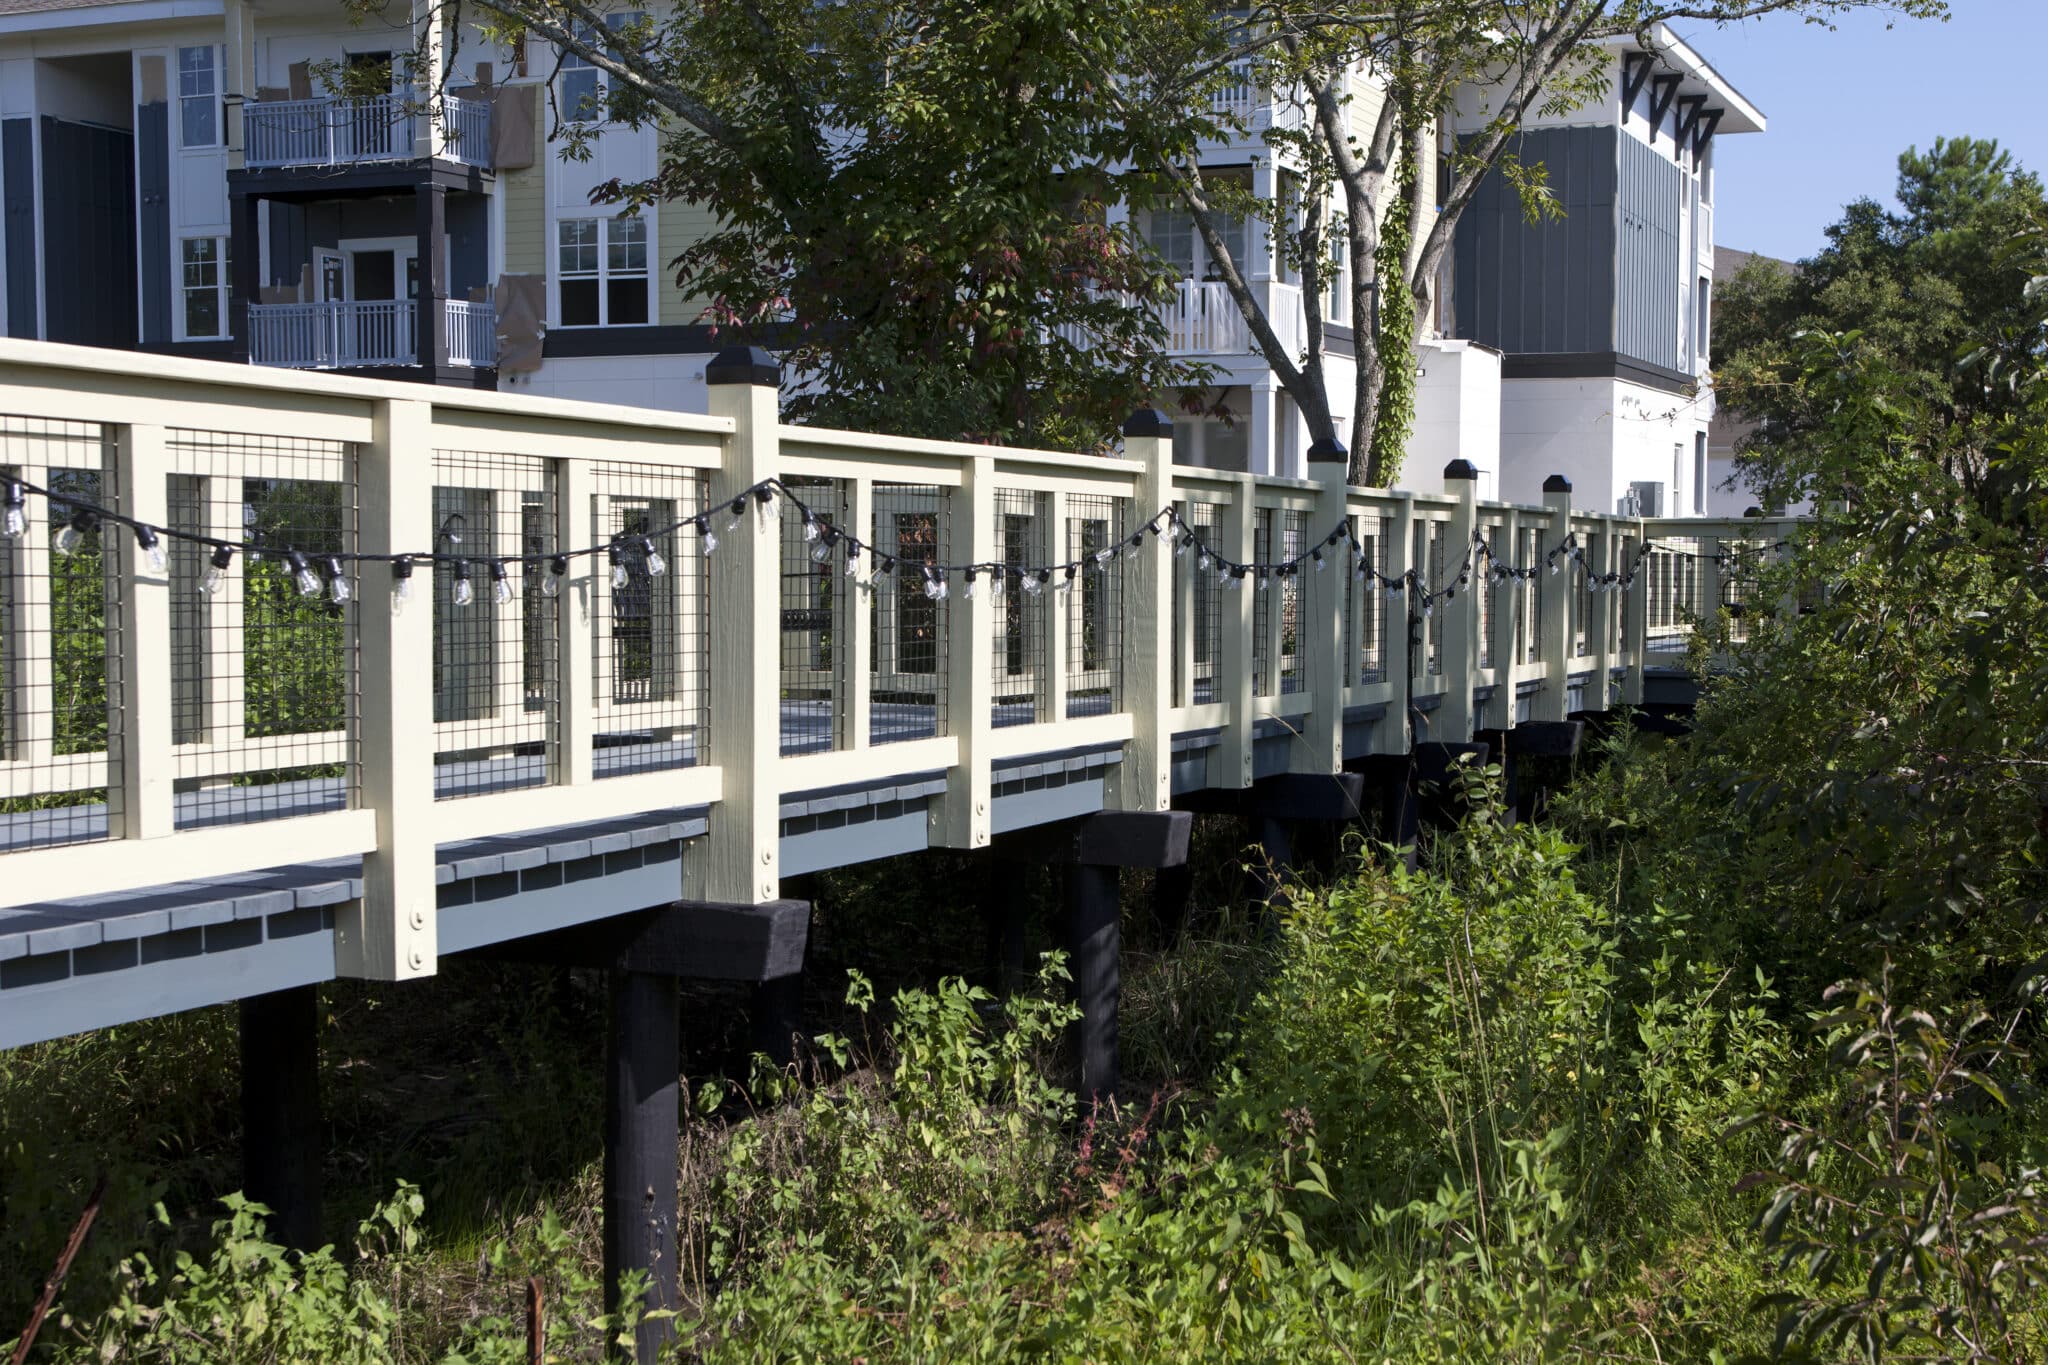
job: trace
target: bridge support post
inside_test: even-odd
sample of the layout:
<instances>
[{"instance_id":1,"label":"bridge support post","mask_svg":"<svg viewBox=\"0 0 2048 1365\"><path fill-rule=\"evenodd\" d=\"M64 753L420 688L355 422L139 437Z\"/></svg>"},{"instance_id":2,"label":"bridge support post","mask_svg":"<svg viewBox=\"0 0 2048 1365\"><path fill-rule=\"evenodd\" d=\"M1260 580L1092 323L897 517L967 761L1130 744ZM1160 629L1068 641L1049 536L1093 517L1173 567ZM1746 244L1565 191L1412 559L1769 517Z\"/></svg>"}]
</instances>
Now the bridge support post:
<instances>
[{"instance_id":1,"label":"bridge support post","mask_svg":"<svg viewBox=\"0 0 2048 1365\"><path fill-rule=\"evenodd\" d=\"M616 969L610 973L608 1030L606 1041L606 1095L603 1206L604 1303L608 1314L619 1311L622 1275L636 1271L649 1277L642 1311L675 1310L679 1300L679 1267L676 1249L680 1115L679 985L674 975ZM633 1358L641 1365L652 1365L673 1330L669 1318L638 1324Z\"/></svg>"},{"instance_id":2,"label":"bridge support post","mask_svg":"<svg viewBox=\"0 0 2048 1365\"><path fill-rule=\"evenodd\" d=\"M322 1165L324 1150L319 1082L319 1003L317 986L307 985L242 999L239 1005L243 1139L243 1194L273 1210L267 1226L272 1237L285 1246L310 1251L322 1245Z\"/></svg>"},{"instance_id":3,"label":"bridge support post","mask_svg":"<svg viewBox=\"0 0 2048 1365\"><path fill-rule=\"evenodd\" d=\"M1029 868L1024 864L984 855L976 857L984 876L979 897L985 932L985 970L993 988L1005 998L1024 988L1031 975L1027 967L1024 927L1028 897L1026 893Z\"/></svg>"},{"instance_id":4,"label":"bridge support post","mask_svg":"<svg viewBox=\"0 0 2048 1365\"><path fill-rule=\"evenodd\" d=\"M1078 1091L1083 1103L1114 1101L1120 1086L1117 1014L1120 990L1121 911L1118 874L1125 868L1157 869L1185 864L1193 815L1183 811L1106 811L1066 823L1017 832L1006 840L1005 853L1065 867L1067 896L1062 915L1062 936L1081 1017L1074 1034L1080 1065Z\"/></svg>"}]
</instances>

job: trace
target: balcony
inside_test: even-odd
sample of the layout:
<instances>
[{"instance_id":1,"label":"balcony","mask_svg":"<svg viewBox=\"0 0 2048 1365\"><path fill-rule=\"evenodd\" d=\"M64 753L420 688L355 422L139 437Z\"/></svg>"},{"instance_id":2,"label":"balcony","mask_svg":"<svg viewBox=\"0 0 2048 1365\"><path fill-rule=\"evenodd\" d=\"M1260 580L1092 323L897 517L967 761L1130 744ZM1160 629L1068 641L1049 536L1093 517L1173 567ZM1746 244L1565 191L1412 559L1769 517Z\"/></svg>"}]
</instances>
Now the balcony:
<instances>
[{"instance_id":1,"label":"balcony","mask_svg":"<svg viewBox=\"0 0 2048 1365\"><path fill-rule=\"evenodd\" d=\"M1258 350L1249 327L1224 282L1184 280L1177 283L1172 295L1158 307L1160 321L1166 332L1165 351L1178 356L1228 357L1253 355ZM1253 286L1264 289L1266 314L1277 335L1294 350L1306 345L1299 286L1276 282ZM1081 327L1069 325L1060 329L1061 336L1076 347L1091 348L1095 340Z\"/></svg>"},{"instance_id":2,"label":"balcony","mask_svg":"<svg viewBox=\"0 0 2048 1365\"><path fill-rule=\"evenodd\" d=\"M250 307L250 359L254 364L297 369L341 369L419 365L416 302L412 300L372 300L256 305ZM460 300L443 300L443 326L450 365L486 368L496 364L494 305Z\"/></svg>"},{"instance_id":3,"label":"balcony","mask_svg":"<svg viewBox=\"0 0 2048 1365\"><path fill-rule=\"evenodd\" d=\"M1247 59L1232 63L1226 70L1226 80L1210 97L1210 109L1214 115L1239 121L1248 132L1270 127L1303 129L1308 123L1306 95L1298 85L1277 91L1259 81L1253 62Z\"/></svg>"},{"instance_id":4,"label":"balcony","mask_svg":"<svg viewBox=\"0 0 2048 1365\"><path fill-rule=\"evenodd\" d=\"M409 96L397 93L366 97L332 97L247 104L244 109L245 165L251 169L325 167L412 160L417 154L417 121L430 116ZM445 141L435 154L444 159L484 169L490 169L490 105L482 101L449 96L442 98L440 111Z\"/></svg>"}]
</instances>

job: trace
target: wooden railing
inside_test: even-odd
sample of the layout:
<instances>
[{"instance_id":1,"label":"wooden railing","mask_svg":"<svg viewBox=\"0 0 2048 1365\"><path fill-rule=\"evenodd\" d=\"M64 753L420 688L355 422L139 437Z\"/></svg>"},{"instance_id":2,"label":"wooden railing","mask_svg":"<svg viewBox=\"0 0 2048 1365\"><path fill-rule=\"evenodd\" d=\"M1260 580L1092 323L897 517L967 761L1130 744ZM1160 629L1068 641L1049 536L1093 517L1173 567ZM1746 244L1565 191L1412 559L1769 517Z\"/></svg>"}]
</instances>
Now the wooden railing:
<instances>
[{"instance_id":1,"label":"wooden railing","mask_svg":"<svg viewBox=\"0 0 2048 1365\"><path fill-rule=\"evenodd\" d=\"M652 810L708 804L712 832L686 859L677 895L755 902L778 895L778 813L783 794L944 771L930 831L934 845L976 848L993 836L992 773L1020 756L1120 745L1107 800L1124 809L1160 809L1172 798L1176 734L1212 735L1197 761L1205 786L1247 785L1261 735L1287 735L1290 769L1332 773L1362 723L1378 753L1642 698L1645 669L1675 660L1691 613L1754 614L1753 571L1792 534L1785 522L1653 522L1574 511L1564 489L1539 506L1480 504L1468 478L1448 497L1303 481L1176 467L1164 429L1133 427L1119 459L863 435L779 424L772 384L713 381L709 418L0 340L0 478L32 486L25 532L0 543L0 906L362 855L366 894L338 922L345 971L388 979L434 970L436 844ZM103 525L66 537L80 502L180 534L246 546L228 557L188 540ZM1704 558L1635 557L1645 543L1684 548Z\"/></svg>"},{"instance_id":2,"label":"wooden railing","mask_svg":"<svg viewBox=\"0 0 2048 1365\"><path fill-rule=\"evenodd\" d=\"M416 120L429 116L409 93L390 93L372 96L330 96L297 100L252 102L244 106L245 165L253 170L299 166L334 166L411 159L417 154ZM438 112L444 136L435 154L466 165L490 168L490 104L450 95L441 98Z\"/></svg>"}]
</instances>

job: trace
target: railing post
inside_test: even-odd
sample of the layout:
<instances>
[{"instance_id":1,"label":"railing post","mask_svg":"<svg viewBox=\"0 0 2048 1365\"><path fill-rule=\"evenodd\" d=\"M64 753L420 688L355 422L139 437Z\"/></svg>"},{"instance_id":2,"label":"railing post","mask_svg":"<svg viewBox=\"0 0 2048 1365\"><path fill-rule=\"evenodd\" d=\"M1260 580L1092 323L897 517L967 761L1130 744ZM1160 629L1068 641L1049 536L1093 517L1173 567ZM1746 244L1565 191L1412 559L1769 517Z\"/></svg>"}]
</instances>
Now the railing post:
<instances>
[{"instance_id":1,"label":"railing post","mask_svg":"<svg viewBox=\"0 0 2048 1365\"><path fill-rule=\"evenodd\" d=\"M1230 704L1222 745L1216 747L1208 785L1225 788L1249 787L1254 776L1253 701L1253 641L1255 584L1240 579L1232 590L1228 579L1219 574L1219 653L1215 700ZM1255 478L1243 475L1236 498L1224 508L1219 523L1222 555L1234 562L1248 561L1252 555L1254 510L1257 486Z\"/></svg>"},{"instance_id":2,"label":"railing post","mask_svg":"<svg viewBox=\"0 0 2048 1365\"><path fill-rule=\"evenodd\" d=\"M1623 597L1623 647L1625 670L1622 699L1625 705L1640 706L1645 699L1645 669L1647 660L1651 586L1647 526L1640 518L1634 522L1634 551L1619 568L1628 584Z\"/></svg>"},{"instance_id":3,"label":"railing post","mask_svg":"<svg viewBox=\"0 0 2048 1365\"><path fill-rule=\"evenodd\" d=\"M1539 541L1544 572L1549 580L1542 598L1541 650L1544 672L1544 684L1532 702L1532 721L1565 721L1569 710L1567 675L1573 645L1570 618L1575 563L1563 546L1570 529L1572 483L1564 475L1554 473L1543 484L1544 501L1550 512L1547 545ZM1549 571L1552 565L1558 570L1553 576Z\"/></svg>"},{"instance_id":4,"label":"railing post","mask_svg":"<svg viewBox=\"0 0 2048 1365\"><path fill-rule=\"evenodd\" d=\"M564 787L594 782L595 689L598 586L606 561L603 556L585 556L570 561L571 568L555 601L559 676L557 733L551 751L550 784ZM557 543L572 546L594 543L597 539L592 511L598 486L592 464L586 460L564 459L559 462ZM532 564L526 572L549 573L547 564Z\"/></svg>"},{"instance_id":5,"label":"railing post","mask_svg":"<svg viewBox=\"0 0 2048 1365\"><path fill-rule=\"evenodd\" d=\"M984 577L977 575L973 597L965 596L965 583L953 584L948 591L959 599L951 603L947 621L947 714L958 745L958 759L948 774L945 796L931 809L932 842L945 847L968 848L987 847L991 836L994 627L998 605ZM961 486L952 499L951 555L960 563L983 564L997 560L994 457L979 454L964 461ZM865 627L865 613L861 613L856 629Z\"/></svg>"},{"instance_id":6,"label":"railing post","mask_svg":"<svg viewBox=\"0 0 2048 1365\"><path fill-rule=\"evenodd\" d=\"M127 839L159 838L174 832L173 763L173 690L169 575L153 573L147 566L145 549L136 535L109 527L102 530L103 556L119 555L116 585L120 630L109 637L108 677L119 681L119 784L108 795L120 823L109 831ZM120 429L116 455L119 496L129 515L154 527L168 525L168 461L163 427L131 425ZM118 552L105 544L109 538L123 542ZM158 551L168 555L169 543L159 539Z\"/></svg>"},{"instance_id":7,"label":"railing post","mask_svg":"<svg viewBox=\"0 0 2048 1365\"><path fill-rule=\"evenodd\" d=\"M1443 476L1448 490L1456 496L1457 504L1446 534L1445 569L1453 576L1441 587L1449 591L1435 609L1441 614L1442 646L1442 673L1447 691L1432 723L1432 737L1456 744L1469 741L1473 732L1473 690L1477 676L1479 615L1477 594L1473 591L1469 571L1475 563L1478 475L1473 463L1457 458L1446 465Z\"/></svg>"},{"instance_id":8,"label":"railing post","mask_svg":"<svg viewBox=\"0 0 2048 1365\"><path fill-rule=\"evenodd\" d=\"M1703 570L1702 597L1698 605L1701 627L1710 634L1719 628L1718 618L1728 568L1722 561L1725 546L1738 542L1716 535L1700 537L1699 550Z\"/></svg>"},{"instance_id":9,"label":"railing post","mask_svg":"<svg viewBox=\"0 0 2048 1365\"><path fill-rule=\"evenodd\" d=\"M1346 666L1344 647L1348 575L1336 547L1324 545L1321 540L1346 521L1348 510L1348 450L1336 440L1318 440L1308 451L1309 478L1320 486L1315 522L1309 532L1318 538L1311 550L1322 555L1320 570L1312 557L1298 592L1297 637L1302 654L1305 687L1314 702L1305 727L1305 743L1290 748L1290 769L1323 775L1342 771Z\"/></svg>"},{"instance_id":10,"label":"railing post","mask_svg":"<svg viewBox=\"0 0 2048 1365\"><path fill-rule=\"evenodd\" d=\"M849 751L870 747L872 723L871 695L874 672L874 632L871 620L871 593L880 590L874 582L872 557L867 568L871 578L863 581L852 575L843 576L835 598L835 626L840 644L833 652L838 685L833 689L834 703L841 708L842 727L840 743ZM874 527L873 481L863 474L849 477L845 530L864 543L878 539Z\"/></svg>"},{"instance_id":11,"label":"railing post","mask_svg":"<svg viewBox=\"0 0 2048 1365\"><path fill-rule=\"evenodd\" d=\"M1408 576L1415 567L1413 549L1415 517L1412 492L1401 490L1389 493L1397 500L1394 516L1387 518L1383 533L1387 546L1385 576L1404 587L1400 593L1387 596L1381 606L1387 617L1384 677L1393 685L1388 714L1374 730L1372 751L1377 754L1407 754L1411 748L1411 718L1408 703L1413 691L1411 619L1417 609L1410 598ZM1381 584L1374 590L1387 591Z\"/></svg>"},{"instance_id":12,"label":"railing post","mask_svg":"<svg viewBox=\"0 0 2048 1365\"><path fill-rule=\"evenodd\" d=\"M336 971L345 976L395 980L432 974L437 964L433 764L433 695L423 681L431 676L433 655L432 593L415 591L413 610L400 612L387 605L389 571L366 561L362 596L350 613L359 630L361 685L359 734L363 801L375 812L377 847L363 858L363 896L336 916ZM362 554L389 555L432 545L433 427L431 403L418 400L379 400L374 404L372 440L358 451ZM414 571L431 575L430 565Z\"/></svg>"},{"instance_id":13,"label":"railing post","mask_svg":"<svg viewBox=\"0 0 2048 1365\"><path fill-rule=\"evenodd\" d=\"M1056 569L1042 596L1048 645L1038 720L1045 723L1063 720L1067 715L1071 682L1069 666L1069 635L1075 579L1066 578L1064 569ZM1056 489L1046 495L1048 564L1063 564L1070 559L1067 494Z\"/></svg>"},{"instance_id":14,"label":"railing post","mask_svg":"<svg viewBox=\"0 0 2048 1365\"><path fill-rule=\"evenodd\" d=\"M709 671L710 750L722 774L721 798L712 808L703 848L685 858L685 894L696 900L752 904L775 899L779 892L779 794L776 770L780 749L779 627L779 525L774 515L764 515L747 491L779 469L779 367L759 347L735 347L719 353L705 369L710 413L736 424L722 464L711 483L713 510L746 497L739 525L722 538L708 562L709 601L721 624Z\"/></svg>"},{"instance_id":15,"label":"railing post","mask_svg":"<svg viewBox=\"0 0 2048 1365\"><path fill-rule=\"evenodd\" d=\"M1131 528L1138 540L1123 547L1126 625L1124 633L1123 704L1132 716L1133 736L1124 762L1114 770L1114 802L1125 810L1166 810L1171 804L1172 736L1170 727L1174 604L1171 534L1148 534L1135 521ZM1124 456L1139 466L1135 496L1137 517L1156 516L1172 502L1172 424L1163 412L1148 410L1133 414L1124 425Z\"/></svg>"}]
</instances>

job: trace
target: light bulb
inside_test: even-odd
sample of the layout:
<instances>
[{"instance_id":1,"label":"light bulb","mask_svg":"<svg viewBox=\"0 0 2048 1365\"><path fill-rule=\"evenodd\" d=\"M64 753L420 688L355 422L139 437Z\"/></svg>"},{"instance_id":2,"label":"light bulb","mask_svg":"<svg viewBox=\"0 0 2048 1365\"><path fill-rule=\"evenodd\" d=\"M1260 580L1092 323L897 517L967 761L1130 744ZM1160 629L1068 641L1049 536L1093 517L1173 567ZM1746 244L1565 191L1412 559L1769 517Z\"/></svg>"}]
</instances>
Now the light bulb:
<instances>
[{"instance_id":1,"label":"light bulb","mask_svg":"<svg viewBox=\"0 0 2048 1365\"><path fill-rule=\"evenodd\" d=\"M820 564L828 563L833 553L831 546L822 542L813 545L809 556L812 562Z\"/></svg>"},{"instance_id":2,"label":"light bulb","mask_svg":"<svg viewBox=\"0 0 2048 1365\"><path fill-rule=\"evenodd\" d=\"M4 486L4 492L0 492L0 534L10 539L17 538L25 534L27 527L25 507L26 494L22 485L17 481L7 480Z\"/></svg>"},{"instance_id":3,"label":"light bulb","mask_svg":"<svg viewBox=\"0 0 2048 1365\"><path fill-rule=\"evenodd\" d=\"M970 567L966 572L963 588L963 597L968 600L972 600L977 597L978 588L976 572Z\"/></svg>"},{"instance_id":4,"label":"light bulb","mask_svg":"<svg viewBox=\"0 0 2048 1365\"><path fill-rule=\"evenodd\" d=\"M351 598L351 587L342 563L338 557L329 557L326 563L326 570L328 578L328 593L332 602L337 605L345 604Z\"/></svg>"},{"instance_id":5,"label":"light bulb","mask_svg":"<svg viewBox=\"0 0 2048 1365\"><path fill-rule=\"evenodd\" d=\"M458 607L467 607L474 601L474 592L467 562L457 560L454 567L453 604Z\"/></svg>"},{"instance_id":6,"label":"light bulb","mask_svg":"<svg viewBox=\"0 0 2048 1365\"><path fill-rule=\"evenodd\" d=\"M1260 591L1269 591L1273 584L1275 576L1262 571L1258 577L1258 587Z\"/></svg>"},{"instance_id":7,"label":"light bulb","mask_svg":"<svg viewBox=\"0 0 2048 1365\"><path fill-rule=\"evenodd\" d=\"M1042 594L1046 577L1045 572L1026 574L1023 578L1023 586L1028 596L1037 597Z\"/></svg>"},{"instance_id":8,"label":"light bulb","mask_svg":"<svg viewBox=\"0 0 2048 1365\"><path fill-rule=\"evenodd\" d=\"M325 586L304 555L296 550L288 550L286 554L287 569L302 597L317 597L324 594Z\"/></svg>"},{"instance_id":9,"label":"light bulb","mask_svg":"<svg viewBox=\"0 0 2048 1365\"><path fill-rule=\"evenodd\" d=\"M1000 599L1003 594L1005 586L1006 571L1000 567L991 568L990 575L989 593L991 600Z\"/></svg>"},{"instance_id":10,"label":"light bulb","mask_svg":"<svg viewBox=\"0 0 2048 1365\"><path fill-rule=\"evenodd\" d=\"M233 551L232 547L223 545L216 547L210 559L209 566L202 580L201 591L210 596L218 594L225 585L226 575L232 559Z\"/></svg>"},{"instance_id":11,"label":"light bulb","mask_svg":"<svg viewBox=\"0 0 2048 1365\"><path fill-rule=\"evenodd\" d=\"M1324 556L1318 550L1313 552L1311 557L1315 567L1315 572L1322 573L1327 570L1328 565Z\"/></svg>"},{"instance_id":12,"label":"light bulb","mask_svg":"<svg viewBox=\"0 0 2048 1365\"><path fill-rule=\"evenodd\" d=\"M707 523L703 527L701 535L701 547L704 554L708 555L715 551L719 542L716 534Z\"/></svg>"},{"instance_id":13,"label":"light bulb","mask_svg":"<svg viewBox=\"0 0 2048 1365\"><path fill-rule=\"evenodd\" d=\"M848 550L845 571L845 576L852 577L857 575L859 564L859 553L858 549L850 546Z\"/></svg>"},{"instance_id":14,"label":"light bulb","mask_svg":"<svg viewBox=\"0 0 2048 1365\"><path fill-rule=\"evenodd\" d=\"M1548 569L1550 574L1554 575L1559 571L1559 567L1554 557L1549 560Z\"/></svg>"},{"instance_id":15,"label":"light bulb","mask_svg":"<svg viewBox=\"0 0 2048 1365\"><path fill-rule=\"evenodd\" d=\"M1117 551L1113 546L1099 551L1093 557L1094 566L1100 569L1105 569L1108 563L1115 558Z\"/></svg>"},{"instance_id":16,"label":"light bulb","mask_svg":"<svg viewBox=\"0 0 2048 1365\"><path fill-rule=\"evenodd\" d=\"M805 542L813 542L819 538L820 530L819 525L815 518L807 515L804 519L802 525L802 534Z\"/></svg>"},{"instance_id":17,"label":"light bulb","mask_svg":"<svg viewBox=\"0 0 2048 1365\"><path fill-rule=\"evenodd\" d=\"M402 614L406 603L411 600L413 593L413 562L410 557L402 556L392 560L393 581L391 595L391 610L394 616Z\"/></svg>"},{"instance_id":18,"label":"light bulb","mask_svg":"<svg viewBox=\"0 0 2048 1365\"><path fill-rule=\"evenodd\" d=\"M614 590L622 590L628 586L628 573L620 545L615 541L607 547L607 555L611 568L611 584Z\"/></svg>"},{"instance_id":19,"label":"light bulb","mask_svg":"<svg viewBox=\"0 0 2048 1365\"><path fill-rule=\"evenodd\" d=\"M137 526L134 531L138 546L143 550L146 566L150 573L161 576L167 573L168 565L166 553L158 534L153 528L146 526Z\"/></svg>"},{"instance_id":20,"label":"light bulb","mask_svg":"<svg viewBox=\"0 0 2048 1365\"><path fill-rule=\"evenodd\" d=\"M1174 553L1176 559L1184 559L1194 541L1191 534L1180 538Z\"/></svg>"},{"instance_id":21,"label":"light bulb","mask_svg":"<svg viewBox=\"0 0 2048 1365\"><path fill-rule=\"evenodd\" d=\"M1423 616L1426 618L1433 616L1433 603L1426 601L1423 608Z\"/></svg>"},{"instance_id":22,"label":"light bulb","mask_svg":"<svg viewBox=\"0 0 2048 1365\"><path fill-rule=\"evenodd\" d=\"M642 536L639 541L647 571L650 577L660 577L665 573L667 565L663 557L656 548L651 538Z\"/></svg>"},{"instance_id":23,"label":"light bulb","mask_svg":"<svg viewBox=\"0 0 2048 1365\"><path fill-rule=\"evenodd\" d=\"M568 560L566 556L557 555L551 558L541 584L541 591L544 597L555 598L560 595L562 584L568 570Z\"/></svg>"},{"instance_id":24,"label":"light bulb","mask_svg":"<svg viewBox=\"0 0 2048 1365\"><path fill-rule=\"evenodd\" d=\"M923 586L923 590L928 599L935 602L946 596L944 580L927 571Z\"/></svg>"},{"instance_id":25,"label":"light bulb","mask_svg":"<svg viewBox=\"0 0 2048 1365\"><path fill-rule=\"evenodd\" d=\"M1058 592L1070 592L1074 585L1076 574L1076 566L1068 565L1064 575L1058 586Z\"/></svg>"},{"instance_id":26,"label":"light bulb","mask_svg":"<svg viewBox=\"0 0 2048 1365\"><path fill-rule=\"evenodd\" d=\"M68 555L76 551L85 533L94 529L98 521L91 512L81 509L74 513L69 522L58 536L55 547L59 553Z\"/></svg>"},{"instance_id":27,"label":"light bulb","mask_svg":"<svg viewBox=\"0 0 2048 1365\"><path fill-rule=\"evenodd\" d=\"M728 533L734 533L740 529L744 511L745 503L743 498L736 498L730 505L727 526Z\"/></svg>"},{"instance_id":28,"label":"light bulb","mask_svg":"<svg viewBox=\"0 0 2048 1365\"><path fill-rule=\"evenodd\" d=\"M1215 560L1206 550L1198 557L1197 568L1205 573L1215 567Z\"/></svg>"},{"instance_id":29,"label":"light bulb","mask_svg":"<svg viewBox=\"0 0 2048 1365\"><path fill-rule=\"evenodd\" d=\"M1390 600L1400 597L1402 593L1402 585L1397 581L1388 584L1386 591L1386 596Z\"/></svg>"},{"instance_id":30,"label":"light bulb","mask_svg":"<svg viewBox=\"0 0 2048 1365\"><path fill-rule=\"evenodd\" d=\"M513 596L512 588L508 577L505 563L501 561L491 561L492 591L493 601L500 606L509 605Z\"/></svg>"}]
</instances>

